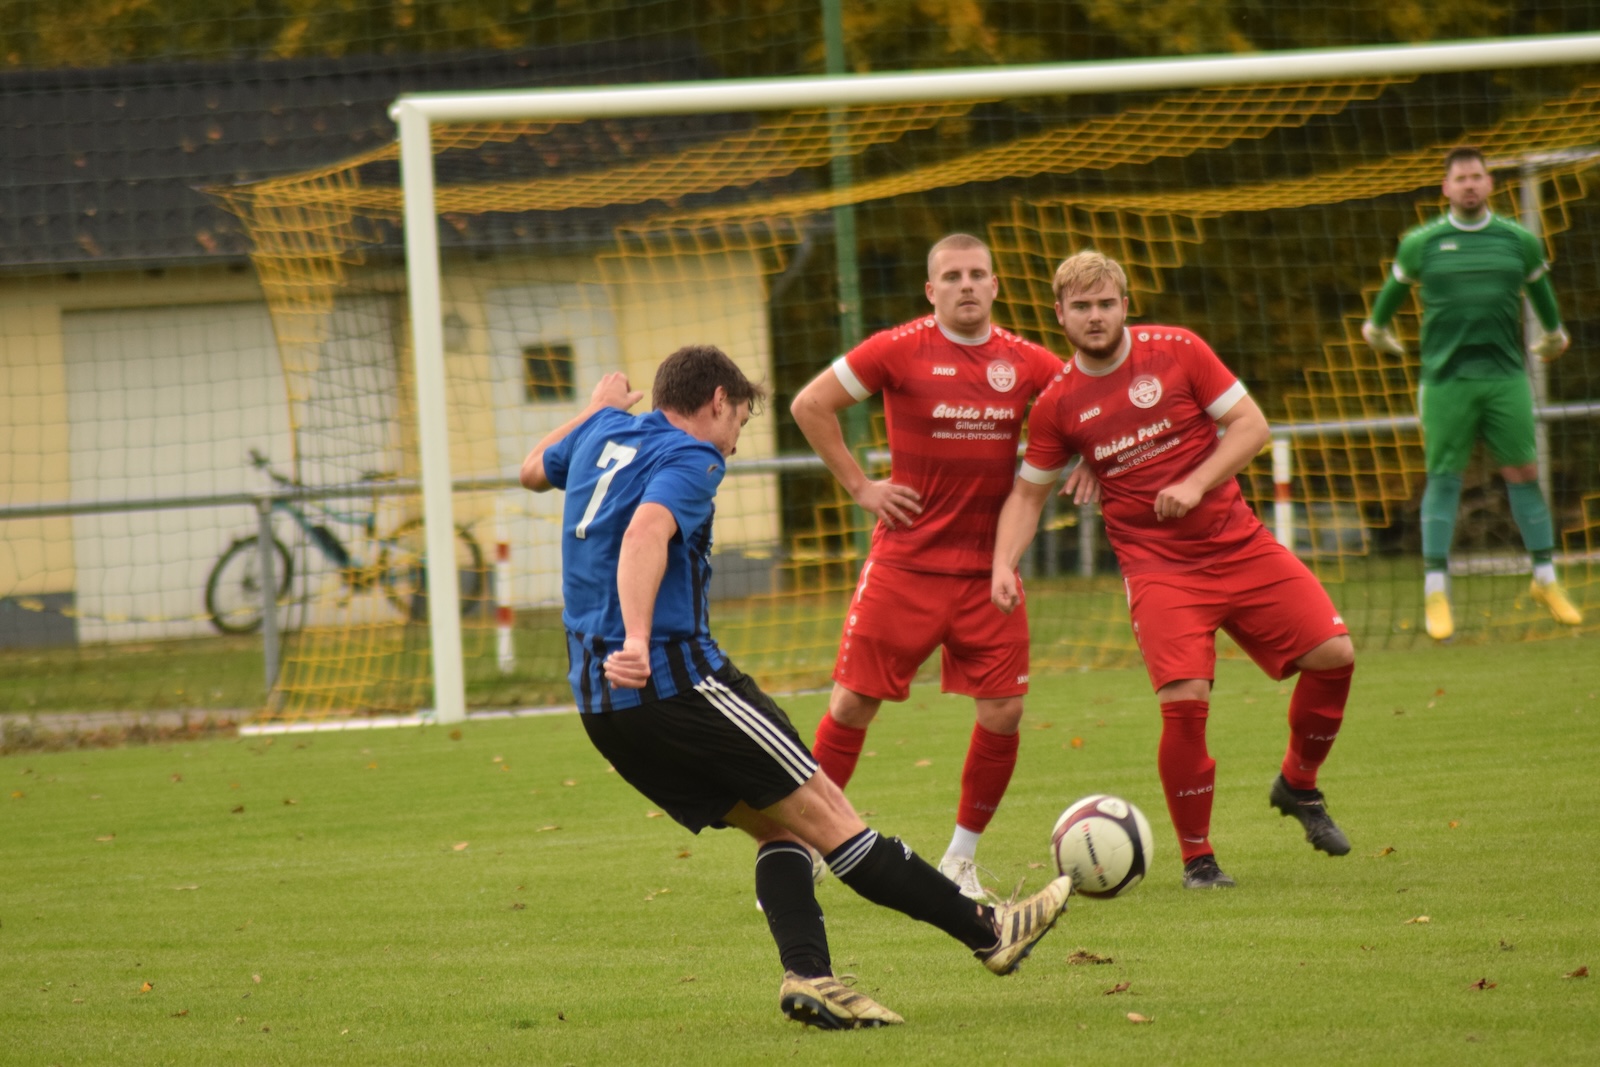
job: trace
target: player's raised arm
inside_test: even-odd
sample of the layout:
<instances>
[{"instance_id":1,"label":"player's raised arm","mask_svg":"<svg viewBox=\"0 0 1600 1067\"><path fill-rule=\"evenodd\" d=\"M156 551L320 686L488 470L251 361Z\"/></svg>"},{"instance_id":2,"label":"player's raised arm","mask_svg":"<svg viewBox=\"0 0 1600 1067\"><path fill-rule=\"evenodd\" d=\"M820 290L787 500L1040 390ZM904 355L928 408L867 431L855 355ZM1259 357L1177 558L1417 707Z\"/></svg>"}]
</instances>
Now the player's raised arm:
<instances>
[{"instance_id":1,"label":"player's raised arm","mask_svg":"<svg viewBox=\"0 0 1600 1067\"><path fill-rule=\"evenodd\" d=\"M991 600L998 609L1009 615L1021 603L1021 597L1016 575L1016 569L1024 552L1034 537L1044 505L1051 491L1055 472L1041 472L1049 480L1037 481L1019 474L1002 508L998 523L991 577ZM1024 465L1024 471L1031 470Z\"/></svg>"},{"instance_id":2,"label":"player's raised arm","mask_svg":"<svg viewBox=\"0 0 1600 1067\"><path fill-rule=\"evenodd\" d=\"M642 391L632 389L626 375L620 371L603 375L593 391L589 403L574 417L546 434L530 452L521 465L520 481L524 488L537 492L544 492L554 487L545 474L543 459L546 450L563 439L595 413L605 407L613 407L627 411L643 397Z\"/></svg>"},{"instance_id":3,"label":"player's raised arm","mask_svg":"<svg viewBox=\"0 0 1600 1067\"><path fill-rule=\"evenodd\" d=\"M1270 428L1264 415L1251 397L1245 393L1217 421L1217 425L1226 431L1220 438L1218 447L1185 478L1160 490L1155 496L1154 509L1158 519L1181 518L1196 506L1207 492L1240 474L1270 440Z\"/></svg>"},{"instance_id":4,"label":"player's raised arm","mask_svg":"<svg viewBox=\"0 0 1600 1067\"><path fill-rule=\"evenodd\" d=\"M636 689L643 688L650 675L650 640L656 600L668 560L668 544L679 529L672 512L663 505L646 502L638 507L623 536L617 568L617 589L625 633L623 647L607 657L603 668L612 686Z\"/></svg>"},{"instance_id":5,"label":"player's raised arm","mask_svg":"<svg viewBox=\"0 0 1600 1067\"><path fill-rule=\"evenodd\" d=\"M812 448L856 503L891 528L909 526L922 511L919 494L910 487L896 484L889 479L871 481L860 467L845 441L837 413L858 401L841 381L835 368L830 366L819 374L796 396L791 405L791 414Z\"/></svg>"}]
</instances>

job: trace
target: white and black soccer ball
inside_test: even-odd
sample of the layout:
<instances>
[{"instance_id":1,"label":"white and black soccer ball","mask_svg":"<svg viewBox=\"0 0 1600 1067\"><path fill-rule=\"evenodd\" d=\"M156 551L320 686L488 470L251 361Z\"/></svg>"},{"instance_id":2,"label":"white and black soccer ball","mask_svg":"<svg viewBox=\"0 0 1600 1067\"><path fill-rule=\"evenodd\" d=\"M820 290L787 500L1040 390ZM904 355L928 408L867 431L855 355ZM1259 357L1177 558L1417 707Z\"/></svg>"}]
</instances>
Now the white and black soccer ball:
<instances>
[{"instance_id":1,"label":"white and black soccer ball","mask_svg":"<svg viewBox=\"0 0 1600 1067\"><path fill-rule=\"evenodd\" d=\"M1112 795L1096 794L1075 801L1057 820L1051 836L1052 855L1061 874L1073 879L1075 893L1094 898L1111 898L1130 889L1140 881L1149 869L1153 848L1152 835L1148 821L1140 810L1124 799Z\"/></svg>"}]
</instances>

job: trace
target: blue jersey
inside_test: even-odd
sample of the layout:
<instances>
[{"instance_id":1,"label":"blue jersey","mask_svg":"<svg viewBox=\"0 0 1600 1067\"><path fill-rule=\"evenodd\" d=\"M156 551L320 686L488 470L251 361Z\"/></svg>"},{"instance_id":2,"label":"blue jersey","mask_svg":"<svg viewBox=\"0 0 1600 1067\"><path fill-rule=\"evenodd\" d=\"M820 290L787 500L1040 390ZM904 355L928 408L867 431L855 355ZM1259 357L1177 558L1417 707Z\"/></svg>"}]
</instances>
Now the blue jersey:
<instances>
[{"instance_id":1,"label":"blue jersey","mask_svg":"<svg viewBox=\"0 0 1600 1067\"><path fill-rule=\"evenodd\" d=\"M719 449L673 426L659 411L635 416L611 407L600 410L543 454L545 475L552 485L565 491L562 522L563 620L567 633L570 683L580 711L590 713L649 703L687 692L727 661L709 631L709 595L714 499L726 471L725 461ZM652 677L643 689L611 688L602 671L606 655L621 648L626 634L616 584L623 535L640 504L655 503L670 510L679 528L668 545L667 564L655 605L650 641Z\"/></svg>"}]
</instances>

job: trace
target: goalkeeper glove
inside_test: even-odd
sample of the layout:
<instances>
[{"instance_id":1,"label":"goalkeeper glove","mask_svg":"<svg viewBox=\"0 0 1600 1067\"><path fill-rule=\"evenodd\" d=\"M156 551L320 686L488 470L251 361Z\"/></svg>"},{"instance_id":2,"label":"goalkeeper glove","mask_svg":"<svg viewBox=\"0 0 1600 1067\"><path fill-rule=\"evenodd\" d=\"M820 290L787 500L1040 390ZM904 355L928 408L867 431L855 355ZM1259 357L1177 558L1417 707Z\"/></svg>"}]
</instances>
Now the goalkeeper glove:
<instances>
[{"instance_id":1,"label":"goalkeeper glove","mask_svg":"<svg viewBox=\"0 0 1600 1067\"><path fill-rule=\"evenodd\" d=\"M1387 329L1379 327L1370 321L1363 323L1361 330L1364 340L1375 350L1396 356L1403 356L1407 353L1404 346L1394 333Z\"/></svg>"},{"instance_id":2,"label":"goalkeeper glove","mask_svg":"<svg viewBox=\"0 0 1600 1067\"><path fill-rule=\"evenodd\" d=\"M1545 362L1551 361L1562 355L1567 349L1570 343L1570 337L1563 327L1558 326L1555 330L1544 333L1530 348L1530 353Z\"/></svg>"}]
</instances>

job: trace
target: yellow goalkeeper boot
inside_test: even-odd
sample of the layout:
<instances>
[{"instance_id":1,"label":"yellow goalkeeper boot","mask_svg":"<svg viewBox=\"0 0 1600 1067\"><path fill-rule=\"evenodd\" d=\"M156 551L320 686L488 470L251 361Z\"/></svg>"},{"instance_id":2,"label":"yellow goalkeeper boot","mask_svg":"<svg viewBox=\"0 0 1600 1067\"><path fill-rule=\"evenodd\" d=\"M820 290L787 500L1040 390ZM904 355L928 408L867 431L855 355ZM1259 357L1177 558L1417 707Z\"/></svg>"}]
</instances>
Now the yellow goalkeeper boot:
<instances>
[{"instance_id":1,"label":"yellow goalkeeper boot","mask_svg":"<svg viewBox=\"0 0 1600 1067\"><path fill-rule=\"evenodd\" d=\"M1541 584L1536 580L1530 585L1530 594L1535 601L1545 607L1557 622L1570 626L1582 625L1583 614L1570 600L1561 584L1557 581Z\"/></svg>"},{"instance_id":2,"label":"yellow goalkeeper boot","mask_svg":"<svg viewBox=\"0 0 1600 1067\"><path fill-rule=\"evenodd\" d=\"M1425 596L1425 624L1428 635L1435 640L1442 641L1451 637L1455 631L1450 600L1445 592L1433 592Z\"/></svg>"}]
</instances>

